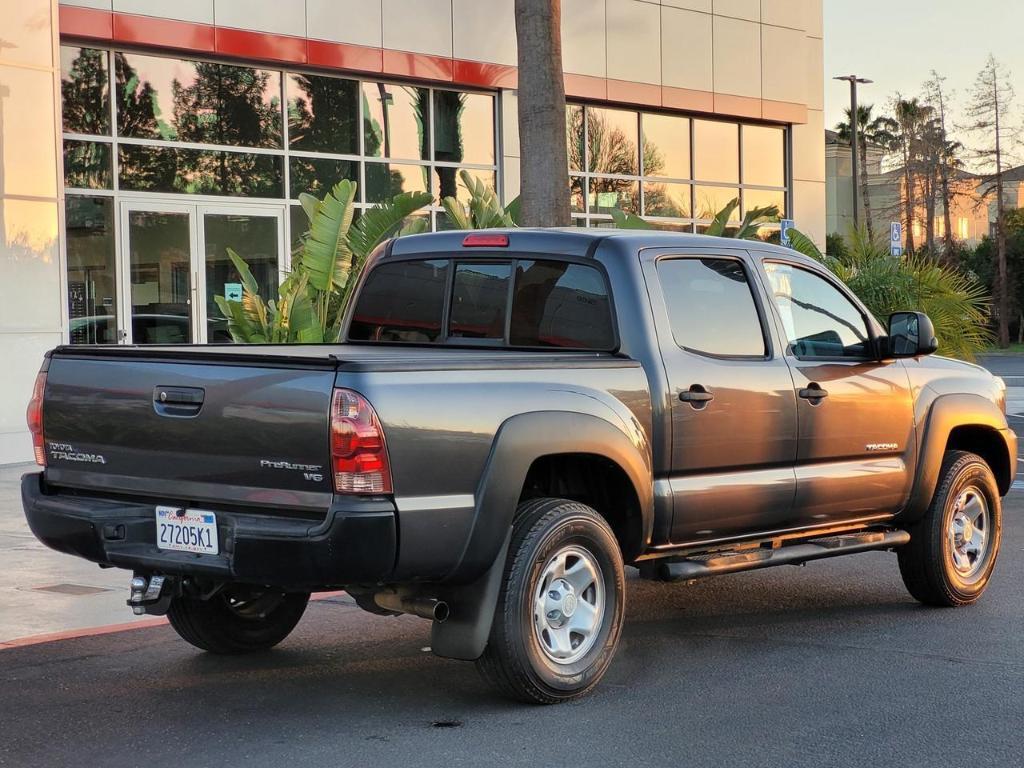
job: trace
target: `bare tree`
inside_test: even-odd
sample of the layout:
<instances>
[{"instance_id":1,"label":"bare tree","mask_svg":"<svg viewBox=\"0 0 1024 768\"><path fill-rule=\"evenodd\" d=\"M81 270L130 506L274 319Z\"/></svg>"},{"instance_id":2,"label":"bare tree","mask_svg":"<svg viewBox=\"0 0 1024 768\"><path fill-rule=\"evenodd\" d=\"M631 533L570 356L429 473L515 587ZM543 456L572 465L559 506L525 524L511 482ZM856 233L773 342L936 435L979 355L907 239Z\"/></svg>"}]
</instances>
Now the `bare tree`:
<instances>
[{"instance_id":1,"label":"bare tree","mask_svg":"<svg viewBox=\"0 0 1024 768\"><path fill-rule=\"evenodd\" d=\"M521 157L521 224L528 226L567 226L571 224L566 131L566 110L560 35L560 0L515 0L515 15L518 50L519 106L518 114Z\"/></svg>"},{"instance_id":2,"label":"bare tree","mask_svg":"<svg viewBox=\"0 0 1024 768\"><path fill-rule=\"evenodd\" d=\"M933 69L932 77L925 85L926 99L934 112L942 142L939 154L938 177L938 192L942 202L944 221L943 235L945 252L947 257L953 252L954 244L951 209L953 194L950 183L950 173L959 170L961 164L959 155L963 148L961 143L950 139L948 128L948 95L945 89L945 79Z\"/></svg>"},{"instance_id":3,"label":"bare tree","mask_svg":"<svg viewBox=\"0 0 1024 768\"><path fill-rule=\"evenodd\" d=\"M979 162L990 171L983 184L990 192L994 189L996 199L997 295L999 345L1004 348L1009 347L1009 319L1010 311L1007 258L1006 207L1004 196L1004 174L1006 154L1010 144L1016 139L1016 132L1010 128L1009 111L1014 95L1008 74L992 55L977 78L971 103L965 111L970 123L964 128L976 137L977 145L973 150Z\"/></svg>"}]
</instances>

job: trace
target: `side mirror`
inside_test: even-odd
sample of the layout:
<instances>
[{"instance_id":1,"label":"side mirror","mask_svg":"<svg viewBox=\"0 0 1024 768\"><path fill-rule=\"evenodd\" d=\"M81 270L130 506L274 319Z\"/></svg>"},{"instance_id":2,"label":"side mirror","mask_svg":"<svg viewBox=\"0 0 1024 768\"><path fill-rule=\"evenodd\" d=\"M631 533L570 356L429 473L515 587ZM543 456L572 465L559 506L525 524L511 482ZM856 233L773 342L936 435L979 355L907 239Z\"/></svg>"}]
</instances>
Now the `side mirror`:
<instances>
[{"instance_id":1,"label":"side mirror","mask_svg":"<svg viewBox=\"0 0 1024 768\"><path fill-rule=\"evenodd\" d=\"M900 312L892 315L889 320L888 337L886 347L889 356L897 358L915 357L934 354L938 348L938 342L935 335L934 326L929 317L923 313L917 312Z\"/></svg>"}]
</instances>

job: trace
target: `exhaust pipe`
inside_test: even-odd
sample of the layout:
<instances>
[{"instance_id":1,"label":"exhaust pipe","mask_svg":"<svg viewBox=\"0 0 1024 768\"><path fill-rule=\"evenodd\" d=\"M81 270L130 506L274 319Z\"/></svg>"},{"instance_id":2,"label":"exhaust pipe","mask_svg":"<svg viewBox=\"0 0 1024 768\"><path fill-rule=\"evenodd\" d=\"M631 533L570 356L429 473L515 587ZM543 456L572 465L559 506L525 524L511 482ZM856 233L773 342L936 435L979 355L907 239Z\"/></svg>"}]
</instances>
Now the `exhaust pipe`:
<instances>
[{"instance_id":1,"label":"exhaust pipe","mask_svg":"<svg viewBox=\"0 0 1024 768\"><path fill-rule=\"evenodd\" d=\"M450 609L446 602L430 598L420 597L403 597L393 592L379 592L374 595L374 602L380 607L389 611L413 615L440 623L445 621L450 616Z\"/></svg>"}]
</instances>

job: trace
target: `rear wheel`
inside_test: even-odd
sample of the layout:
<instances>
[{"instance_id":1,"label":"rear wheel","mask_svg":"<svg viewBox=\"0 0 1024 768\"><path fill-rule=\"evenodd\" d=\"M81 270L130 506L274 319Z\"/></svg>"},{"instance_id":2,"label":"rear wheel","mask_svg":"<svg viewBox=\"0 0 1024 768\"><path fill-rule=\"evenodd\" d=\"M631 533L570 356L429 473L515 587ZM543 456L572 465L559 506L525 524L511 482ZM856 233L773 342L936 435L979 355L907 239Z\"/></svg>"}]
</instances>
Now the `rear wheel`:
<instances>
[{"instance_id":1,"label":"rear wheel","mask_svg":"<svg viewBox=\"0 0 1024 768\"><path fill-rule=\"evenodd\" d=\"M996 481L988 464L978 455L961 451L948 451L944 458L936 491L925 517L910 530L912 540L898 551L901 574L908 591L923 604L937 606L958 606L973 603L979 599L988 585L998 555L1001 537L1001 502Z\"/></svg>"},{"instance_id":2,"label":"rear wheel","mask_svg":"<svg viewBox=\"0 0 1024 768\"><path fill-rule=\"evenodd\" d=\"M240 654L266 650L278 644L288 636L303 616L310 593L287 593L276 590L231 584L207 600L189 596L179 596L172 600L167 613L170 624L183 639L200 649L218 654Z\"/></svg>"},{"instance_id":3,"label":"rear wheel","mask_svg":"<svg viewBox=\"0 0 1024 768\"><path fill-rule=\"evenodd\" d=\"M615 652L621 631L625 593L623 563L617 542L606 521L591 508L575 502L556 499L541 499L523 503L517 512L499 600L487 647L477 665L484 677L506 695L526 702L549 704L570 700L589 692L602 678Z\"/></svg>"}]
</instances>

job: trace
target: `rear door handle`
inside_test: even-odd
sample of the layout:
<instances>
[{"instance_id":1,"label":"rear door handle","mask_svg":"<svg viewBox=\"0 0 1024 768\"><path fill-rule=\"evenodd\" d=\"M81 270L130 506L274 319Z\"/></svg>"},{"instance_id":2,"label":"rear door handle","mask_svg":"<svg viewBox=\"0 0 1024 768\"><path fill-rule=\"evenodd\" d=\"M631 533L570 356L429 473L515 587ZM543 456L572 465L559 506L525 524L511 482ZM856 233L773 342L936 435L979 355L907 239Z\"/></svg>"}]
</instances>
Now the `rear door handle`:
<instances>
[{"instance_id":1,"label":"rear door handle","mask_svg":"<svg viewBox=\"0 0 1024 768\"><path fill-rule=\"evenodd\" d=\"M680 401L689 403L696 409L704 408L710 402L714 400L714 395L701 385L695 383L686 391L680 392L679 397Z\"/></svg>"},{"instance_id":2,"label":"rear door handle","mask_svg":"<svg viewBox=\"0 0 1024 768\"><path fill-rule=\"evenodd\" d=\"M799 397L810 401L814 404L816 404L825 398L827 398L829 393L816 383L812 383L806 388L799 390Z\"/></svg>"}]
</instances>

